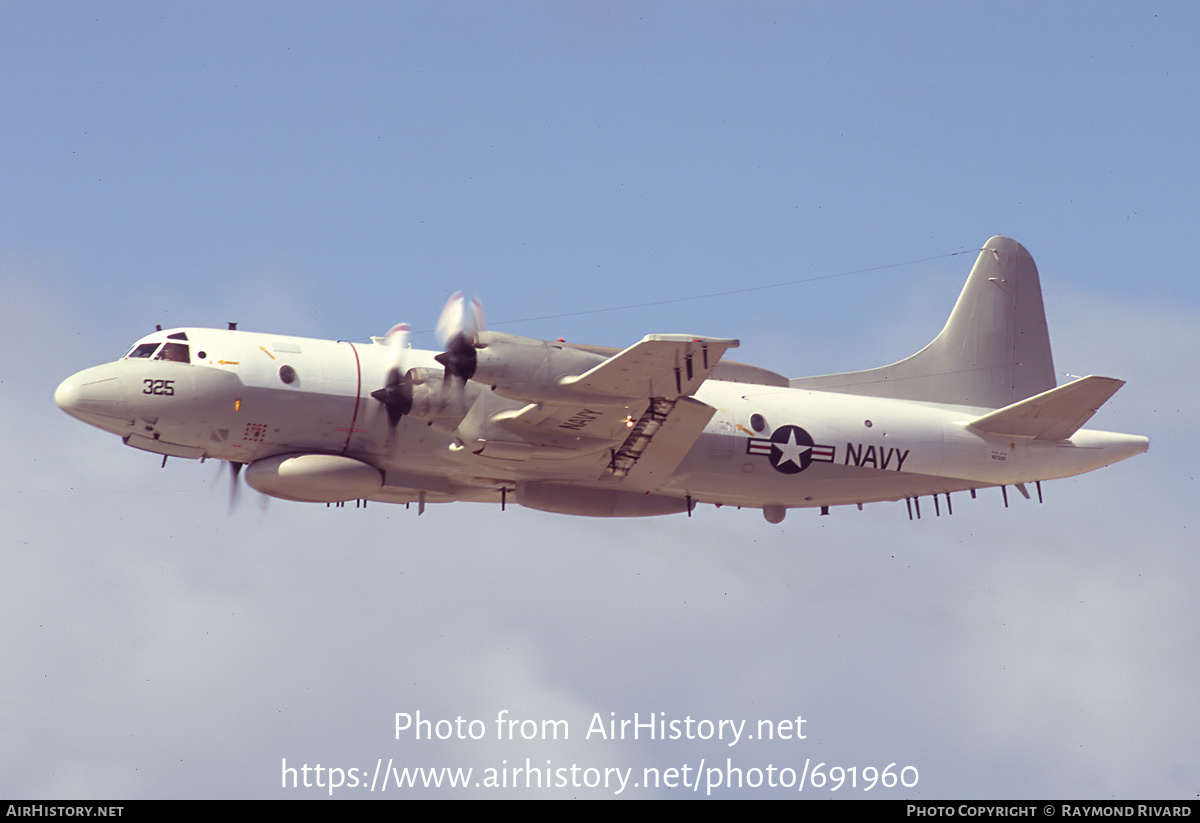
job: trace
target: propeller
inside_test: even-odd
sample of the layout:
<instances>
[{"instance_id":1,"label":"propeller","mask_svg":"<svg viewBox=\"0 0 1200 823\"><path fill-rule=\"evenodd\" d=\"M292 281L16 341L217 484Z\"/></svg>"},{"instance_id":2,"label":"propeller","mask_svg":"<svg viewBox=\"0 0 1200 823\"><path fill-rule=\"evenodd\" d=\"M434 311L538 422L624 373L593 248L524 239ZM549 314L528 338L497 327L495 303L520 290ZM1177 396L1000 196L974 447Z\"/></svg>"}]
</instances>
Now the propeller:
<instances>
[{"instance_id":1,"label":"propeller","mask_svg":"<svg viewBox=\"0 0 1200 823\"><path fill-rule=\"evenodd\" d=\"M393 362L386 375L384 387L372 392L371 396L386 408L390 426L394 429L403 415L411 410L413 402L413 382L405 368L410 330L408 324L399 324L391 328L385 337L384 344L394 349Z\"/></svg>"},{"instance_id":2,"label":"propeller","mask_svg":"<svg viewBox=\"0 0 1200 823\"><path fill-rule=\"evenodd\" d=\"M231 461L229 464L231 472L230 481L229 514L232 514L235 510L238 502L240 490L239 475L245 464Z\"/></svg>"},{"instance_id":3,"label":"propeller","mask_svg":"<svg viewBox=\"0 0 1200 823\"><path fill-rule=\"evenodd\" d=\"M434 358L444 367L445 380L456 379L460 388L474 375L477 364L476 350L479 342L479 333L484 328L484 314L482 306L478 299L472 298L469 302L462 292L457 292L448 300L437 321L436 332L445 350Z\"/></svg>"},{"instance_id":4,"label":"propeller","mask_svg":"<svg viewBox=\"0 0 1200 823\"><path fill-rule=\"evenodd\" d=\"M233 514L240 504L241 489L240 474L247 464L239 462L229 461L230 477L229 514ZM269 499L266 495L257 494L259 510L266 512Z\"/></svg>"},{"instance_id":5,"label":"propeller","mask_svg":"<svg viewBox=\"0 0 1200 823\"><path fill-rule=\"evenodd\" d=\"M477 365L477 350L484 323L484 315L481 303L476 299L468 300L462 292L457 292L447 302L440 313L435 330L444 350L433 358L443 367L442 379L443 389L435 407L444 410L450 393L445 389L453 381L456 385L459 408L465 404L463 399L466 381L474 375ZM394 432L402 417L412 412L414 405L414 387L428 379L424 374L432 369L407 369L410 328L405 324L397 324L386 334L383 344L394 348L394 355L385 377L383 387L371 392L371 396L386 408L391 433ZM423 396L429 403L427 389Z\"/></svg>"}]
</instances>

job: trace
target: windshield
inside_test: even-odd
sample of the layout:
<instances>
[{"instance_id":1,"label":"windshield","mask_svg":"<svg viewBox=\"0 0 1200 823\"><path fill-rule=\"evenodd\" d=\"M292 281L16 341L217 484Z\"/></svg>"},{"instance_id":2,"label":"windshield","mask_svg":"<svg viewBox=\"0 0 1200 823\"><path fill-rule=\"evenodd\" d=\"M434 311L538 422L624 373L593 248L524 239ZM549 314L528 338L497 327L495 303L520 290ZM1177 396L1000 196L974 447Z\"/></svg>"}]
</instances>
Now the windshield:
<instances>
[{"instance_id":1,"label":"windshield","mask_svg":"<svg viewBox=\"0 0 1200 823\"><path fill-rule=\"evenodd\" d=\"M184 363L190 363L190 351L188 343L152 341L138 344L126 355L127 359L141 358Z\"/></svg>"},{"instance_id":2,"label":"windshield","mask_svg":"<svg viewBox=\"0 0 1200 823\"><path fill-rule=\"evenodd\" d=\"M160 342L149 342L140 344L130 351L126 356L128 358L150 358L159 346Z\"/></svg>"},{"instance_id":3,"label":"windshield","mask_svg":"<svg viewBox=\"0 0 1200 823\"><path fill-rule=\"evenodd\" d=\"M165 360L184 363L190 363L189 349L189 345L181 343L167 342L153 359L158 360Z\"/></svg>"}]
</instances>

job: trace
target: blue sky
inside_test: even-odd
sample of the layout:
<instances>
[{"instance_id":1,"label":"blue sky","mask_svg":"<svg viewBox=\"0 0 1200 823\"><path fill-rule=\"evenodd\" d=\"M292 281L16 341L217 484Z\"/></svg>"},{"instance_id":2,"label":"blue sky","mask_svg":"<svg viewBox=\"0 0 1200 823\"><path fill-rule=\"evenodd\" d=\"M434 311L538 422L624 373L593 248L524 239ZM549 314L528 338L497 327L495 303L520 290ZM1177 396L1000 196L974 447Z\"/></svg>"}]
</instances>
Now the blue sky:
<instances>
[{"instance_id":1,"label":"blue sky","mask_svg":"<svg viewBox=\"0 0 1200 823\"><path fill-rule=\"evenodd\" d=\"M810 719L813 741L734 749L747 764L812 757L847 766L912 762L922 797L1196 796L1197 760L1194 472L1188 443L1198 421L1191 357L1200 342L1200 305L1189 242L1197 209L1197 10L1189 4L1021 4L579 3L72 5L8 2L0 6L0 270L5 293L0 409L8 426L0 567L15 593L2 607L4 657L23 664L0 676L0 792L8 796L300 796L280 789L280 758L352 766L394 756L417 765L486 765L517 756L602 765L673 765L726 754L711 744L452 745L391 739L394 712L490 718L501 708L586 724L594 712ZM912 353L940 329L974 257L993 233L1018 238L1039 262L1059 375L1105 373L1130 381L1091 425L1151 436L1151 453L1087 477L1047 484L1044 506L982 497L914 525L895 504L791 517L775 528L754 513L706 509L693 518L599 522L462 504L416 513L380 506L359 514L280 502L226 514L224 478L211 463L158 462L68 418L52 405L53 386L74 371L116 357L155 324L217 326L360 340L402 321L429 331L446 297L459 288L480 296L496 329L621 346L654 331L740 337L736 358L795 375L871 367ZM781 282L792 286L661 304Z\"/></svg>"}]
</instances>

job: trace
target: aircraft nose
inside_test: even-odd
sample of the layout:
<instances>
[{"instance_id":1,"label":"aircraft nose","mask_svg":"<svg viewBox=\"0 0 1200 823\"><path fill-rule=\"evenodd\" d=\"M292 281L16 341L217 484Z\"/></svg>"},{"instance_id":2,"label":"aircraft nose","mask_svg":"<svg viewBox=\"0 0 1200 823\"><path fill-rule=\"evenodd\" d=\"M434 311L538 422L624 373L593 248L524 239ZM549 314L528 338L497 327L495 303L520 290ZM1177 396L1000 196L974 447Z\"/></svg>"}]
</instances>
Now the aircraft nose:
<instances>
[{"instance_id":1,"label":"aircraft nose","mask_svg":"<svg viewBox=\"0 0 1200 823\"><path fill-rule=\"evenodd\" d=\"M121 395L121 379L105 367L101 366L79 372L61 382L55 391L54 398L57 405L73 417L103 428L109 428L104 424L125 416L127 401Z\"/></svg>"},{"instance_id":2,"label":"aircraft nose","mask_svg":"<svg viewBox=\"0 0 1200 823\"><path fill-rule=\"evenodd\" d=\"M54 398L57 405L64 411L76 417L82 401L82 394L77 376L72 376L61 382L55 391Z\"/></svg>"}]
</instances>

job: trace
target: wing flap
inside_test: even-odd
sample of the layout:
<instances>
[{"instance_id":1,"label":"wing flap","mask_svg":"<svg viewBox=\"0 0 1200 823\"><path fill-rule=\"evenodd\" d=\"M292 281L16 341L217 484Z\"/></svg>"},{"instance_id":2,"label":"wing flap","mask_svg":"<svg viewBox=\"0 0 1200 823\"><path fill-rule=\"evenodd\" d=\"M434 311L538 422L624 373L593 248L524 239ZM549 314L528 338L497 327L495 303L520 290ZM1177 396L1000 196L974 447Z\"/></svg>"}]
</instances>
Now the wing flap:
<instances>
[{"instance_id":1,"label":"wing flap","mask_svg":"<svg viewBox=\"0 0 1200 823\"><path fill-rule=\"evenodd\" d=\"M689 397L682 397L675 400L654 399L642 419L633 427L622 446L614 452L608 471L618 477L624 477L627 484L649 487L659 484L667 478L681 462L716 411L713 407Z\"/></svg>"},{"instance_id":2,"label":"wing flap","mask_svg":"<svg viewBox=\"0 0 1200 823\"><path fill-rule=\"evenodd\" d=\"M1057 441L1068 439L1086 423L1094 414L1125 382L1117 379L1092 375L1071 383L1051 389L984 415L971 422L971 427L981 432L1032 439Z\"/></svg>"}]
</instances>

